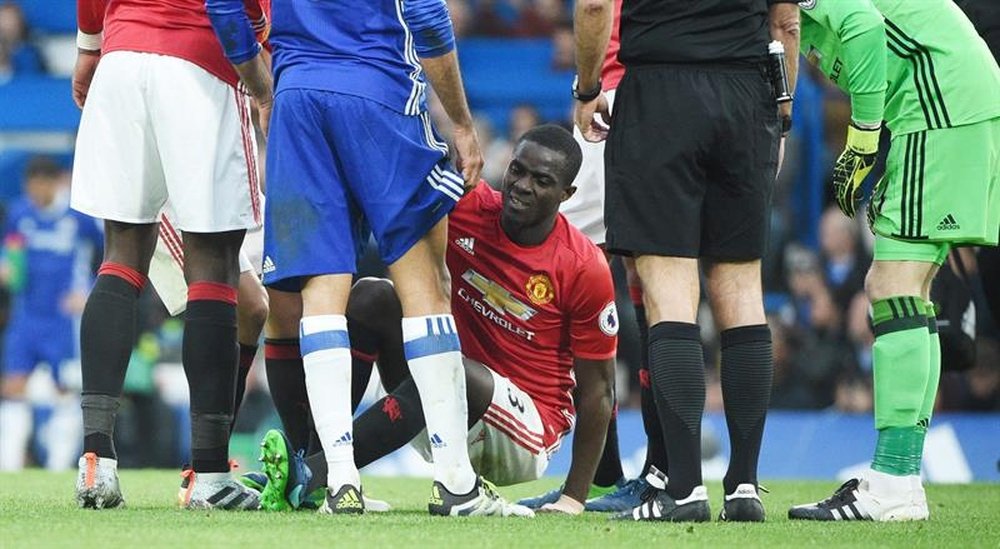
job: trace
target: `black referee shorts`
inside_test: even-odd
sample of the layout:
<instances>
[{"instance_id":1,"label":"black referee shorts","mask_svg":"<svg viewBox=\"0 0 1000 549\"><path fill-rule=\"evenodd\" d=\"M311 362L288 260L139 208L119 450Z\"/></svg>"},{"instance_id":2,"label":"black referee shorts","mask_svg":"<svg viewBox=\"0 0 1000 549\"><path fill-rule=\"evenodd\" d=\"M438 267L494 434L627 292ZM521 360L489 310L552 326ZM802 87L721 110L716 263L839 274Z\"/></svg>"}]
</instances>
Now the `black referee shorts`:
<instances>
[{"instance_id":1,"label":"black referee shorts","mask_svg":"<svg viewBox=\"0 0 1000 549\"><path fill-rule=\"evenodd\" d=\"M605 151L607 247L611 252L628 255L653 255L738 261L762 258L767 244L771 196L776 175L780 128L775 100L765 73L754 67L661 66L629 67L616 93L614 117Z\"/></svg>"}]
</instances>

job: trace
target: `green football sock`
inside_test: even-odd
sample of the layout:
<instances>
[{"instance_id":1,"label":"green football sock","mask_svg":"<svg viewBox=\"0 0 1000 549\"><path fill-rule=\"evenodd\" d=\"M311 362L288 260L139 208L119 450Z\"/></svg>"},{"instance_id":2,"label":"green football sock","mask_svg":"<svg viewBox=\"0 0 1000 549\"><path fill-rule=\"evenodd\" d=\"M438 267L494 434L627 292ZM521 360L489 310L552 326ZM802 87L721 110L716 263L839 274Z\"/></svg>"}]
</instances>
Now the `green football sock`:
<instances>
[{"instance_id":1,"label":"green football sock","mask_svg":"<svg viewBox=\"0 0 1000 549\"><path fill-rule=\"evenodd\" d=\"M920 297L902 296L873 302L873 327L875 342L873 347L875 424L879 437L872 469L893 475L919 474L924 430L917 426L929 380L930 346L925 303Z\"/></svg>"},{"instance_id":2,"label":"green football sock","mask_svg":"<svg viewBox=\"0 0 1000 549\"><path fill-rule=\"evenodd\" d=\"M934 307L931 302L926 302L927 325L929 336L929 375L923 403L918 418L918 423L927 429L932 416L941 374L941 349Z\"/></svg>"}]
</instances>

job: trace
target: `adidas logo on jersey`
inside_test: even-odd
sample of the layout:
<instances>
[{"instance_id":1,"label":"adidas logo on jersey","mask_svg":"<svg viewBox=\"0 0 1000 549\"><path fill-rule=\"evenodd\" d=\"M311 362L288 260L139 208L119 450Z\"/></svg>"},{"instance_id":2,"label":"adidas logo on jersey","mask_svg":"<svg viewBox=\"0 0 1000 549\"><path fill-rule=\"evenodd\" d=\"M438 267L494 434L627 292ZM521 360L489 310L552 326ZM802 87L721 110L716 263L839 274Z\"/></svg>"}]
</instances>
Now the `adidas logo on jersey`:
<instances>
[{"instance_id":1,"label":"adidas logo on jersey","mask_svg":"<svg viewBox=\"0 0 1000 549\"><path fill-rule=\"evenodd\" d=\"M471 237L463 237L455 240L455 244L470 254L475 256L474 250L475 238Z\"/></svg>"},{"instance_id":2,"label":"adidas logo on jersey","mask_svg":"<svg viewBox=\"0 0 1000 549\"><path fill-rule=\"evenodd\" d=\"M345 432L334 444L334 446L350 445L353 439L350 432Z\"/></svg>"},{"instance_id":3,"label":"adidas logo on jersey","mask_svg":"<svg viewBox=\"0 0 1000 549\"><path fill-rule=\"evenodd\" d=\"M435 448L443 448L447 446L447 443L436 433L430 437L430 441L431 445Z\"/></svg>"},{"instance_id":4,"label":"adidas logo on jersey","mask_svg":"<svg viewBox=\"0 0 1000 549\"><path fill-rule=\"evenodd\" d=\"M274 272L276 267L274 263L270 257L266 256L263 263L262 272L266 274Z\"/></svg>"},{"instance_id":5,"label":"adidas logo on jersey","mask_svg":"<svg viewBox=\"0 0 1000 549\"><path fill-rule=\"evenodd\" d=\"M945 231L956 230L960 229L960 226L955 219L952 214L949 214L938 224L937 229L939 231Z\"/></svg>"}]
</instances>

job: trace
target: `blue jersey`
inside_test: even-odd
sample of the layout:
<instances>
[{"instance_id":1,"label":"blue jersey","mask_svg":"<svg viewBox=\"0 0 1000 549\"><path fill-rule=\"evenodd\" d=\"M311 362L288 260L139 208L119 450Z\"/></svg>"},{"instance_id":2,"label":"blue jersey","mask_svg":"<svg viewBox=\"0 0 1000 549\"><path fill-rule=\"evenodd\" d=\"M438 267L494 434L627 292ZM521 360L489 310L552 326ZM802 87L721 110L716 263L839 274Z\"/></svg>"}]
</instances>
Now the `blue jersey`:
<instances>
[{"instance_id":1,"label":"blue jersey","mask_svg":"<svg viewBox=\"0 0 1000 549\"><path fill-rule=\"evenodd\" d=\"M273 64L276 94L288 89L308 89L330 91L366 98L405 115L418 115L426 110L425 81L405 7L409 0L346 0L326 1L304 0L272 0L272 26L269 40L273 47Z\"/></svg>"},{"instance_id":2,"label":"blue jersey","mask_svg":"<svg viewBox=\"0 0 1000 549\"><path fill-rule=\"evenodd\" d=\"M103 235L95 219L70 209L64 200L42 211L26 198L20 198L11 205L8 214L5 235L5 241L13 235L18 235L22 241L25 258L26 282L22 290L13 296L12 319L16 321L28 318L43 319L53 319L66 316L61 307L62 301L71 290L88 290L92 277L90 268L93 255L102 247Z\"/></svg>"}]
</instances>

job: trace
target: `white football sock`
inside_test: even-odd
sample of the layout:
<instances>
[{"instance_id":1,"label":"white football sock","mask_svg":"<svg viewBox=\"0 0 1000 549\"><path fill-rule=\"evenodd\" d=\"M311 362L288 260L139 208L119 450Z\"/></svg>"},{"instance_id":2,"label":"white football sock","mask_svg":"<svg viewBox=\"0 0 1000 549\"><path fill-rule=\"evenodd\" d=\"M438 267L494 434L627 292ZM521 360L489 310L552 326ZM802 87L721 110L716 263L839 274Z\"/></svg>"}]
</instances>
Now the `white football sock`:
<instances>
[{"instance_id":1,"label":"white football sock","mask_svg":"<svg viewBox=\"0 0 1000 549\"><path fill-rule=\"evenodd\" d=\"M32 410L30 405L26 400L18 399L9 399L0 401L0 446L0 471L19 471L25 467L25 456L31 435L32 421Z\"/></svg>"},{"instance_id":2,"label":"white football sock","mask_svg":"<svg viewBox=\"0 0 1000 549\"><path fill-rule=\"evenodd\" d=\"M300 342L307 392L316 430L319 435L328 465L327 485L335 491L345 484L360 487L360 476L354 460L353 443L353 419L351 411L351 378L352 360L346 318L343 314L302 317L300 325Z\"/></svg>"},{"instance_id":3,"label":"white football sock","mask_svg":"<svg viewBox=\"0 0 1000 549\"><path fill-rule=\"evenodd\" d=\"M452 314L402 318L402 329L405 355L420 396L433 458L435 478L454 494L468 494L475 486L476 474L471 465L467 445L467 422L468 412L465 376L459 340Z\"/></svg>"}]
</instances>

